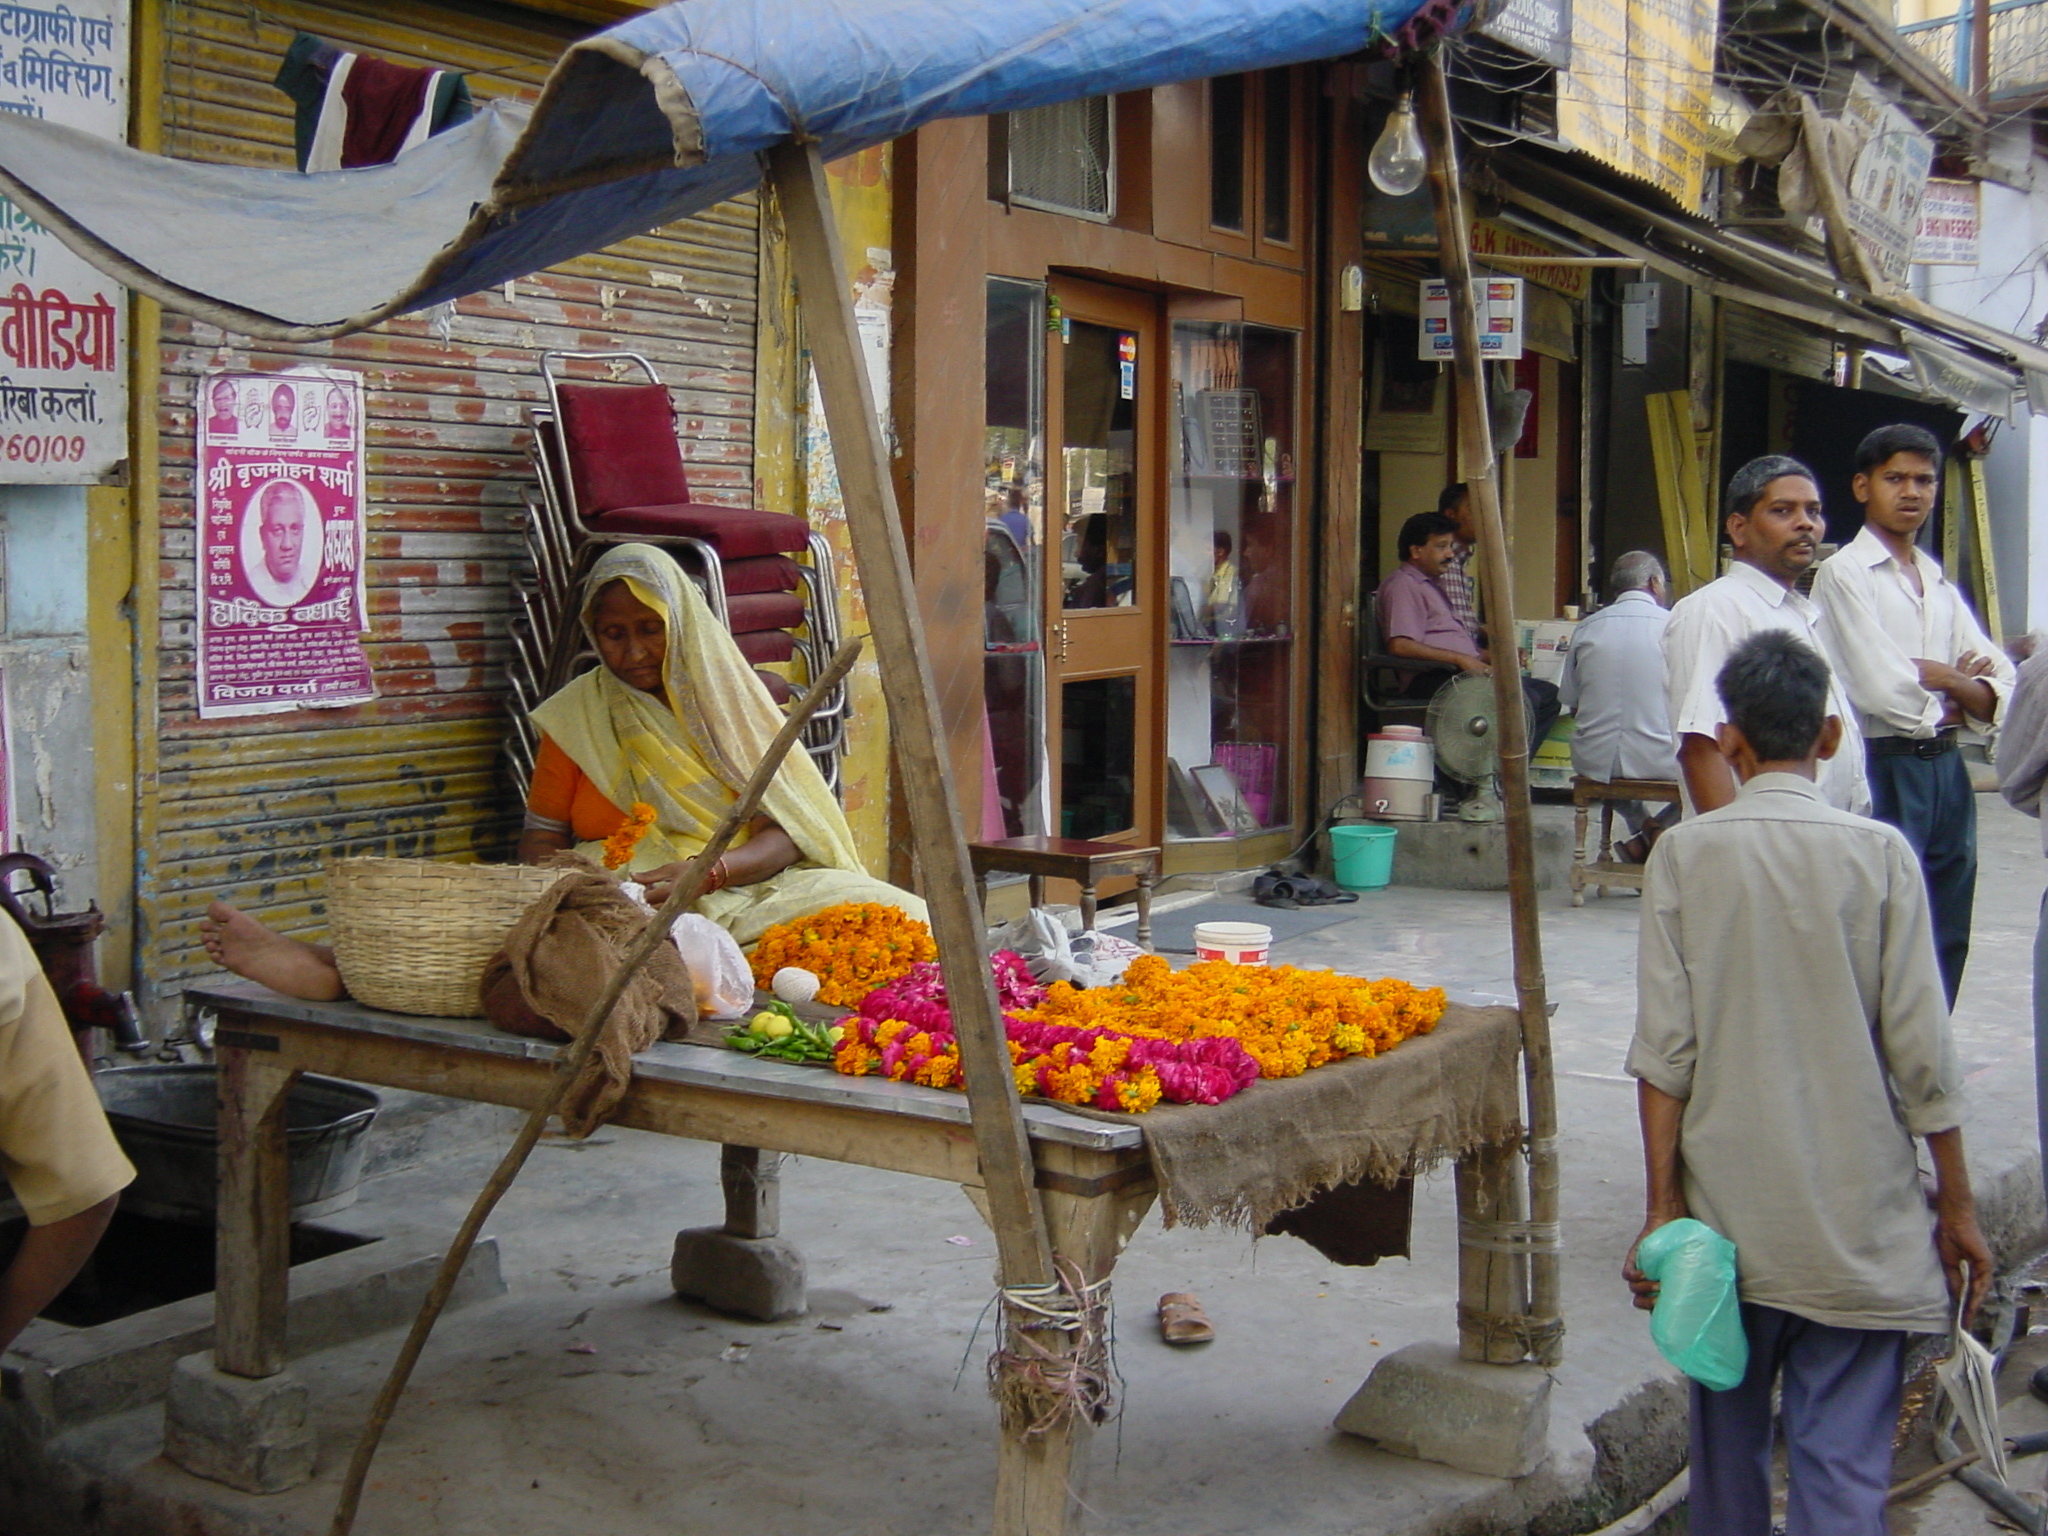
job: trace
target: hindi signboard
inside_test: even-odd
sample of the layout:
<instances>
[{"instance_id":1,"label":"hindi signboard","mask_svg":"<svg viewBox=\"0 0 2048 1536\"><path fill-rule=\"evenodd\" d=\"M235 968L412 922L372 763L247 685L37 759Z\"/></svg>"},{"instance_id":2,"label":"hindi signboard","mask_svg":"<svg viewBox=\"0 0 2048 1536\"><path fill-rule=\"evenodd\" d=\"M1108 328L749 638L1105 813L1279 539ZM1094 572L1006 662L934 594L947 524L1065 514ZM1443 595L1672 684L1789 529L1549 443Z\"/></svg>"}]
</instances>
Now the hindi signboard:
<instances>
[{"instance_id":1,"label":"hindi signboard","mask_svg":"<svg viewBox=\"0 0 2048 1536\"><path fill-rule=\"evenodd\" d=\"M1706 127L1712 106L1714 54L1719 13L1719 0L1574 0L1571 16L1571 65L1557 76L1559 136L1569 144L1623 172L1651 183L1689 211L1697 211L1702 197L1709 136Z\"/></svg>"},{"instance_id":2,"label":"hindi signboard","mask_svg":"<svg viewBox=\"0 0 2048 1536\"><path fill-rule=\"evenodd\" d=\"M376 696L361 636L367 627L364 569L362 392L358 376L316 368L257 374L212 374L201 377L195 408L201 505L196 586L198 711L202 719L358 704Z\"/></svg>"},{"instance_id":3,"label":"hindi signboard","mask_svg":"<svg viewBox=\"0 0 2048 1536\"><path fill-rule=\"evenodd\" d=\"M1473 285L1479 323L1482 360L1509 361L1522 358L1523 279L1517 278L1477 278ZM1451 309L1448 286L1444 280L1425 280L1421 283L1418 358L1425 361L1452 361L1455 345L1450 325Z\"/></svg>"},{"instance_id":4,"label":"hindi signboard","mask_svg":"<svg viewBox=\"0 0 2048 1536\"><path fill-rule=\"evenodd\" d=\"M0 196L0 484L85 484L114 479L127 455L125 293L9 200ZM127 126L128 9L126 0L70 0L59 4L0 3L0 110L42 119L106 138L124 140Z\"/></svg>"},{"instance_id":5,"label":"hindi signboard","mask_svg":"<svg viewBox=\"0 0 2048 1536\"><path fill-rule=\"evenodd\" d=\"M1980 185L1977 181L1934 178L1926 182L1912 254L1914 264L1979 266Z\"/></svg>"},{"instance_id":6,"label":"hindi signboard","mask_svg":"<svg viewBox=\"0 0 2048 1536\"><path fill-rule=\"evenodd\" d=\"M1860 75L1853 78L1842 115L1861 139L1847 186L1850 231L1882 278L1902 287L1907 281L1920 219L1921 205L1933 159L1933 141L1866 79Z\"/></svg>"}]
</instances>

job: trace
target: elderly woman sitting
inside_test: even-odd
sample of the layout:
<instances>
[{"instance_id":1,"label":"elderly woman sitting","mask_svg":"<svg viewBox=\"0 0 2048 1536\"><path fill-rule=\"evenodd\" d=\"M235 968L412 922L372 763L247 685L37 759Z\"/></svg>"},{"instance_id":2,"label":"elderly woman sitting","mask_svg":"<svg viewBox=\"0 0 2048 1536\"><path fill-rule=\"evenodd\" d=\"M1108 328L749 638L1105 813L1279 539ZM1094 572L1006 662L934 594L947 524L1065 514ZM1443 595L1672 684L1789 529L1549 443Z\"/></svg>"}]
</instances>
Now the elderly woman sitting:
<instances>
[{"instance_id":1,"label":"elderly woman sitting","mask_svg":"<svg viewBox=\"0 0 2048 1536\"><path fill-rule=\"evenodd\" d=\"M708 839L782 722L774 704L736 645L671 558L648 545L628 544L611 549L596 562L585 585L581 619L603 664L572 681L533 712L542 733L518 856L531 864L571 848L597 861L636 805L650 807L654 816L625 865L657 904ZM843 814L808 754L790 753L763 798L763 809L719 861L697 909L749 947L770 927L843 902L877 902L924 917L922 900L863 872ZM326 1000L343 994L330 950L277 934L247 915L216 901L200 931L209 955L224 968L291 995Z\"/></svg>"}]
</instances>

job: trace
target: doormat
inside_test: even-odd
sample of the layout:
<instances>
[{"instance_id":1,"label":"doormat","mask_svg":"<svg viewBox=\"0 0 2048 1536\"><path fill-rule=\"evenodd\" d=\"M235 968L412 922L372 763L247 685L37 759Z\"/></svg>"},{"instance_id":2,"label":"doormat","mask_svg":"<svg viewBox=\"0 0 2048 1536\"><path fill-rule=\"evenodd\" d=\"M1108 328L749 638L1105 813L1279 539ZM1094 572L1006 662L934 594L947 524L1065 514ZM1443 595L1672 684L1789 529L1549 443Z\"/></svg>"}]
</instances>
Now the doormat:
<instances>
[{"instance_id":1,"label":"doormat","mask_svg":"<svg viewBox=\"0 0 2048 1536\"><path fill-rule=\"evenodd\" d=\"M1365 914L1363 902L1288 910L1270 908L1248 903L1204 902L1154 916L1152 939L1156 951L1189 955L1195 952L1194 931L1198 923L1234 922L1263 924L1271 929L1276 944ZM1122 937L1132 937L1131 929L1114 930Z\"/></svg>"}]
</instances>

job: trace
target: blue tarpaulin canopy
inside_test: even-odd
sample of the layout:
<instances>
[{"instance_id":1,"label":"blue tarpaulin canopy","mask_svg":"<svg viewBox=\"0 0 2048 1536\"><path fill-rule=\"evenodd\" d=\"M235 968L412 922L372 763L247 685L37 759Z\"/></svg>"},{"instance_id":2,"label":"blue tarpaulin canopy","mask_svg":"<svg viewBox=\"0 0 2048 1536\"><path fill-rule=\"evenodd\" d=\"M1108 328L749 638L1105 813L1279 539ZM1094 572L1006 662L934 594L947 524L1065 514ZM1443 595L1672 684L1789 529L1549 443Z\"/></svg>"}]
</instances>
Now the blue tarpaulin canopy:
<instances>
[{"instance_id":1,"label":"blue tarpaulin canopy","mask_svg":"<svg viewBox=\"0 0 2048 1536\"><path fill-rule=\"evenodd\" d=\"M133 288L240 333L296 341L336 335L531 273L707 208L757 184L762 152L798 134L816 140L828 160L888 141L935 119L1016 111L1078 98L1356 53L1451 11L1451 0L986 0L682 0L572 46L557 64L531 114L502 102L386 166L313 174L204 165L158 157L51 124L0 114L0 186L82 255Z\"/></svg>"}]
</instances>

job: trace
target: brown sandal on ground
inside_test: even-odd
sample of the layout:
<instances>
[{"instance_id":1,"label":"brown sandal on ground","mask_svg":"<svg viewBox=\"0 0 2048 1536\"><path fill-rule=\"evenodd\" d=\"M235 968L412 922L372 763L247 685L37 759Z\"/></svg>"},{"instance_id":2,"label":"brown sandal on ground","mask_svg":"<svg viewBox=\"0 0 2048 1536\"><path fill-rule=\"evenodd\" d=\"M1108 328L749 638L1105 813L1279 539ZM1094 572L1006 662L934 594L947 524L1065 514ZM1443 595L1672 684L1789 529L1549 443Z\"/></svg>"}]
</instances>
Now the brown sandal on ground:
<instances>
[{"instance_id":1,"label":"brown sandal on ground","mask_svg":"<svg viewBox=\"0 0 2048 1536\"><path fill-rule=\"evenodd\" d=\"M1167 1293L1160 1298L1158 1309L1161 1337L1167 1344L1184 1345L1211 1342L1215 1336L1215 1330L1194 1293Z\"/></svg>"}]
</instances>

